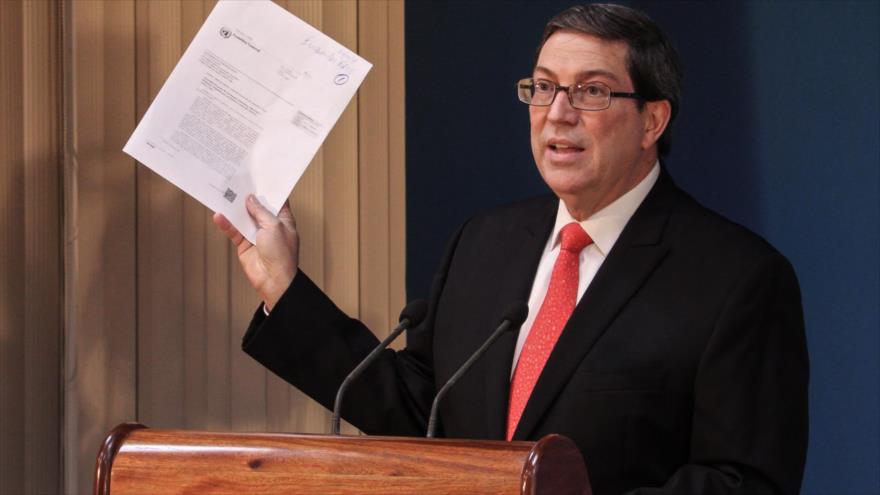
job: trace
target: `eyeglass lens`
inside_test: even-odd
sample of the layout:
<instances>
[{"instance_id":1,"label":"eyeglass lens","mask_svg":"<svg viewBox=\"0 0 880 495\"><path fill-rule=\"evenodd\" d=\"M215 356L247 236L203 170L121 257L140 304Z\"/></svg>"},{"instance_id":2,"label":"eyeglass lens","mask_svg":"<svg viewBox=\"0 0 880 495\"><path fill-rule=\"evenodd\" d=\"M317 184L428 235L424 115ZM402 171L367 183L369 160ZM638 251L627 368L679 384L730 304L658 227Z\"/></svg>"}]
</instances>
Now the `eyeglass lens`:
<instances>
[{"instance_id":1,"label":"eyeglass lens","mask_svg":"<svg viewBox=\"0 0 880 495\"><path fill-rule=\"evenodd\" d=\"M519 99L525 103L537 106L550 106L558 92L565 92L572 106L579 109L590 110L601 110L607 108L610 104L610 88L598 82L590 82L580 83L567 87L559 86L551 81L539 79L535 80L525 79L517 83Z\"/></svg>"}]
</instances>

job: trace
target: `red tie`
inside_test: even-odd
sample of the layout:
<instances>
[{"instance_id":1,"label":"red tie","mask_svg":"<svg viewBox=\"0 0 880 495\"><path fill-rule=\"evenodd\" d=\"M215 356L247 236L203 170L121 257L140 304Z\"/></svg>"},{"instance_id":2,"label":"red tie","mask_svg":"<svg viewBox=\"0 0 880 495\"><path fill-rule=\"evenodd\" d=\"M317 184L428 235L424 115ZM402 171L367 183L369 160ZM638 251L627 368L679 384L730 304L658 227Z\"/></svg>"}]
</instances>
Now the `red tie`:
<instances>
[{"instance_id":1,"label":"red tie","mask_svg":"<svg viewBox=\"0 0 880 495\"><path fill-rule=\"evenodd\" d=\"M579 253L593 241L578 223L571 222L561 229L561 247L553 269L548 290L521 352L512 380L507 423L507 441L511 440L526 404L552 350L558 339L576 304L579 274Z\"/></svg>"}]
</instances>

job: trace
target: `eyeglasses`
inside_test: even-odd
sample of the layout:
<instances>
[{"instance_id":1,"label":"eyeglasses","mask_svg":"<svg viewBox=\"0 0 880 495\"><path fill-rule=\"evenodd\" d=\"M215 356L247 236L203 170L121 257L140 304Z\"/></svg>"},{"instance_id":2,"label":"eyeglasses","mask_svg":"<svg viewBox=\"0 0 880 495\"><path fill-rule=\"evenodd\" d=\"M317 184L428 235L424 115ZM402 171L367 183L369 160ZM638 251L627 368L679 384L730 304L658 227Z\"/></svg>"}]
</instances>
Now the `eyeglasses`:
<instances>
[{"instance_id":1,"label":"eyeglasses","mask_svg":"<svg viewBox=\"0 0 880 495\"><path fill-rule=\"evenodd\" d=\"M541 79L526 78L517 82L517 92L520 101L533 106L551 106L558 92L562 91L566 93L572 107L577 109L591 111L599 111L609 108L613 97L623 98L642 99L638 93L624 92L615 92L602 82L583 82L568 86L559 85L549 80Z\"/></svg>"}]
</instances>

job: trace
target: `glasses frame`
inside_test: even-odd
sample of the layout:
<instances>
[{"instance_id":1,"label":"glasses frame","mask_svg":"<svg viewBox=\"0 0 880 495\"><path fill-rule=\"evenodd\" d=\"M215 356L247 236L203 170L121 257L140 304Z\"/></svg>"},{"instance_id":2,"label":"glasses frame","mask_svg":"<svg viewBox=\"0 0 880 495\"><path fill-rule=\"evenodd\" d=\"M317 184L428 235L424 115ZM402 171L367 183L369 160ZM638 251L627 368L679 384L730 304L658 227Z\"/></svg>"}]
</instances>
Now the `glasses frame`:
<instances>
[{"instance_id":1,"label":"glasses frame","mask_svg":"<svg viewBox=\"0 0 880 495\"><path fill-rule=\"evenodd\" d=\"M570 89L580 83L566 86L560 85L552 81L545 79L540 80L553 85L554 89L553 98L546 104L538 104L524 101L520 96L520 89L530 89L534 94L535 78L525 78L520 80L516 84L518 97L520 101L531 106L548 107L552 105L560 91L565 92L571 106L576 109L584 111L601 111L610 107L612 98L626 98L640 100L644 100L638 93L632 92L622 92L612 91L606 84L599 82L590 83L604 86L609 89L609 95L606 106L601 108L581 108L574 103Z\"/></svg>"}]
</instances>

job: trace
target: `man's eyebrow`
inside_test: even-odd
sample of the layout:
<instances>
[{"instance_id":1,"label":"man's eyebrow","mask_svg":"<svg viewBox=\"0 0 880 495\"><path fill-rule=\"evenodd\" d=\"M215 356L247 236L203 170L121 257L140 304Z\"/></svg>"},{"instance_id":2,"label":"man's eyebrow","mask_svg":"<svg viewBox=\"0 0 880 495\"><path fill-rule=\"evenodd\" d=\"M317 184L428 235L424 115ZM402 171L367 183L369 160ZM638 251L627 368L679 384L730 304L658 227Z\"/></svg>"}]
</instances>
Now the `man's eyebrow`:
<instances>
[{"instance_id":1,"label":"man's eyebrow","mask_svg":"<svg viewBox=\"0 0 880 495\"><path fill-rule=\"evenodd\" d=\"M545 67L540 66L536 66L533 71L534 73L538 72L542 72L546 75L550 77L555 78L555 73L551 70Z\"/></svg>"},{"instance_id":2,"label":"man's eyebrow","mask_svg":"<svg viewBox=\"0 0 880 495\"><path fill-rule=\"evenodd\" d=\"M615 82L621 83L620 78L612 72L600 69L595 69L591 70L587 70L576 73L576 79L578 82L598 76L602 76ZM533 72L541 72L545 74L549 77L556 78L556 74L551 70L542 66L536 66Z\"/></svg>"}]
</instances>

